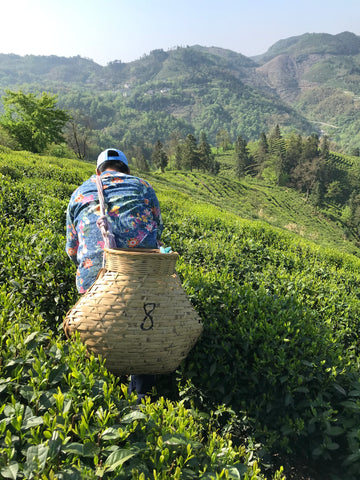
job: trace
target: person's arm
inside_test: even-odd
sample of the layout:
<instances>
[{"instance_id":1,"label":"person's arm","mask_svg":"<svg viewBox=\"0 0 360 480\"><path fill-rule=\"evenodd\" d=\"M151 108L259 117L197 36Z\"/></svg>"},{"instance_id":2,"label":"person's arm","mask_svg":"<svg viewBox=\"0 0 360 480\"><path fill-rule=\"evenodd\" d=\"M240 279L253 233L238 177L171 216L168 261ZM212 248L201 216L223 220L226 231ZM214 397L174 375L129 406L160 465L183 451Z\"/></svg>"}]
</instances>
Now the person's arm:
<instances>
[{"instance_id":1,"label":"person's arm","mask_svg":"<svg viewBox=\"0 0 360 480\"><path fill-rule=\"evenodd\" d=\"M71 199L67 208L66 223L66 252L70 259L78 266L77 256L78 248L79 244L77 232L74 224L74 220L72 210L72 204Z\"/></svg>"},{"instance_id":2,"label":"person's arm","mask_svg":"<svg viewBox=\"0 0 360 480\"><path fill-rule=\"evenodd\" d=\"M157 240L159 245L162 245L162 242L160 241L164 226L163 225L159 202L153 187L150 186L148 190L149 200L153 217L153 220L156 222L157 226Z\"/></svg>"}]
</instances>

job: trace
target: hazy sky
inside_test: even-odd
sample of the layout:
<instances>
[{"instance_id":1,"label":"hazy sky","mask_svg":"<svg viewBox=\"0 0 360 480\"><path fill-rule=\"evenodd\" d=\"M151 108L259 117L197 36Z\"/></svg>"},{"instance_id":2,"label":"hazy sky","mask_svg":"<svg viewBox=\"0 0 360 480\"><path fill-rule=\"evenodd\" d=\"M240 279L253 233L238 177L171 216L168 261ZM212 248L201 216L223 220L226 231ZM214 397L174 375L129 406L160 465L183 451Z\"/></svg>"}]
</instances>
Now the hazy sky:
<instances>
[{"instance_id":1,"label":"hazy sky","mask_svg":"<svg viewBox=\"0 0 360 480\"><path fill-rule=\"evenodd\" d=\"M143 0L2 0L0 8L0 53L70 56L87 57L102 65L114 60L128 62L137 59L155 49L161 48L167 50L174 47L198 44L205 46L216 46L233 50L247 56L251 56L263 53L278 40L310 32L336 34L348 30L360 36L360 0Z\"/></svg>"}]
</instances>

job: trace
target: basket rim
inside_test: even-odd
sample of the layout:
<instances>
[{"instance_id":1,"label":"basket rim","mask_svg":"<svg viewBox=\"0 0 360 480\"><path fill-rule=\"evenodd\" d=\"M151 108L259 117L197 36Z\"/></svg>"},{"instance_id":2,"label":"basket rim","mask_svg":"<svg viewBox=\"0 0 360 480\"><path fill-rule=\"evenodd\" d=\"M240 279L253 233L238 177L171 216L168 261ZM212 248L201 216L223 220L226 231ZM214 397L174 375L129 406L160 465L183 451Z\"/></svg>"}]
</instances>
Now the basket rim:
<instances>
[{"instance_id":1,"label":"basket rim","mask_svg":"<svg viewBox=\"0 0 360 480\"><path fill-rule=\"evenodd\" d=\"M104 248L105 253L108 253L118 255L122 255L120 254L127 255L139 256L150 255L156 255L163 256L168 258L171 256L178 256L180 255L176 252L164 253L160 252L160 249L135 248Z\"/></svg>"}]
</instances>

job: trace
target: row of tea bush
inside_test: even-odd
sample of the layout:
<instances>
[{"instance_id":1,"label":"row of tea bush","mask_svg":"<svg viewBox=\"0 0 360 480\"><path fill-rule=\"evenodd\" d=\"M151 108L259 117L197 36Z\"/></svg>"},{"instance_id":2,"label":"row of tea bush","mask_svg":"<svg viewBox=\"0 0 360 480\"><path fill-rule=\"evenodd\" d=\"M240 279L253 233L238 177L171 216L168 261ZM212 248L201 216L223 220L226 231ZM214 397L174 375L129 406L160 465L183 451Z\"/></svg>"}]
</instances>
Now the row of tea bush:
<instances>
[{"instance_id":1,"label":"row of tea bush","mask_svg":"<svg viewBox=\"0 0 360 480\"><path fill-rule=\"evenodd\" d=\"M158 183L153 175L165 222L163 241L181 254L177 268L185 289L204 322L204 334L175 374L159 379L158 391L165 397L134 410L133 400L127 397L126 388L117 383L100 360L86 358L79 343L66 343L61 332L61 320L77 296L74 286L74 270L64 251L65 210L71 191L94 171L91 164L6 152L1 155L1 248L0 271L2 311L1 322L1 397L3 408L0 419L4 431L2 475L30 476L36 458L38 473L64 478L71 474L130 478L209 478L263 478L255 459L271 460L271 454L294 455L321 468L329 467L334 478L355 480L360 467L359 299L360 261L356 257L317 246L294 235L258 222L246 221L227 211L196 200L166 184L166 173ZM195 428L186 425L185 418L191 419ZM273 478L279 478L282 473L274 471Z\"/></svg>"},{"instance_id":2,"label":"row of tea bush","mask_svg":"<svg viewBox=\"0 0 360 480\"><path fill-rule=\"evenodd\" d=\"M223 405L209 412L194 407L194 403L186 398L165 398L160 391L153 400L137 406L135 397L127 392L127 378L116 378L107 371L105 361L88 355L78 338L71 342L65 339L61 326L63 317L77 298L74 280L74 268L65 253L65 211L69 197L74 188L92 172L93 166L64 160L38 157L24 152L19 153L4 151L0 153L0 397L0 478L19 479L146 479L264 479L263 467L259 466L258 448L250 435L242 442L232 442L230 420L223 422L222 417L230 410ZM284 478L280 470L270 475L277 480Z\"/></svg>"}]
</instances>

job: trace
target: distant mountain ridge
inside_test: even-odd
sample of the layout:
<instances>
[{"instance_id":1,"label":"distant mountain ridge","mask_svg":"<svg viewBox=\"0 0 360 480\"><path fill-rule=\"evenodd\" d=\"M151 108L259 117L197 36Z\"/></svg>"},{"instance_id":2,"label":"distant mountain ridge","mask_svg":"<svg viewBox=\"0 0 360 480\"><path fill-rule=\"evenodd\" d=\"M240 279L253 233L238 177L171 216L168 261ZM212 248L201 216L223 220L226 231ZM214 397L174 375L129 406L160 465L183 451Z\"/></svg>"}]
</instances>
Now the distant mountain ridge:
<instances>
[{"instance_id":1,"label":"distant mountain ridge","mask_svg":"<svg viewBox=\"0 0 360 480\"><path fill-rule=\"evenodd\" d=\"M218 129L227 129L233 139L240 133L249 139L255 138L278 123L282 128L306 134L313 132L321 133L320 128L346 149L360 147L359 99L360 95L360 37L349 31L334 35L323 33L311 33L280 40L270 47L264 54L251 58L227 49L201 46L179 47L166 51L161 49L155 50L137 60L127 63L116 60L103 67L88 58L76 57L0 55L0 90L23 88L30 90L49 90L59 94L59 105L84 112L91 111L97 130L107 129L115 140L120 141L124 136L125 120L135 140L141 136L150 142L170 134L170 128L197 134L204 129L214 143ZM89 105L89 95L106 106L108 122L99 109ZM156 118L159 124L146 130L145 125L155 123L149 117ZM76 92L76 102L70 92ZM99 115L104 121L99 122Z\"/></svg>"},{"instance_id":2,"label":"distant mountain ridge","mask_svg":"<svg viewBox=\"0 0 360 480\"><path fill-rule=\"evenodd\" d=\"M252 58L257 62L263 63L280 54L286 54L295 56L309 54L321 54L344 55L356 55L360 53L360 37L350 32L343 32L335 35L324 33L307 33L300 36L291 37L277 42L269 48L267 52L262 55L257 56Z\"/></svg>"}]
</instances>

